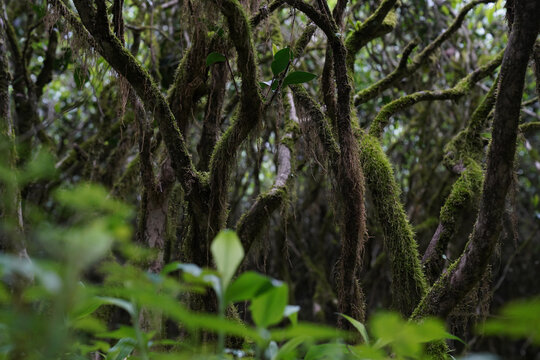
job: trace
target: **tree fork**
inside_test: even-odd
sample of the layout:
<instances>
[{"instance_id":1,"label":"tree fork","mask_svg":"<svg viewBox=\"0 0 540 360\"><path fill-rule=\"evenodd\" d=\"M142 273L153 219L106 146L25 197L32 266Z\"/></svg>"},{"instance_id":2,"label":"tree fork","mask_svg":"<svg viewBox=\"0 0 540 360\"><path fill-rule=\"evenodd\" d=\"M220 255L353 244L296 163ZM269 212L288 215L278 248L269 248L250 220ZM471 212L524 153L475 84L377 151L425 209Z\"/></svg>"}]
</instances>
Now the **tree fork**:
<instances>
[{"instance_id":1,"label":"tree fork","mask_svg":"<svg viewBox=\"0 0 540 360\"><path fill-rule=\"evenodd\" d=\"M505 200L512 178L522 96L524 85L525 74L534 43L540 30L540 24L536 17L540 10L540 3L536 0L516 0L514 4L514 20L502 63L499 86L496 99L491 144L488 152L487 167L478 217L469 241L463 254L433 286L415 310L412 317L416 319L431 315L445 318L452 310L467 294L481 278L495 248L502 225L501 219L504 212Z\"/></svg>"}]
</instances>

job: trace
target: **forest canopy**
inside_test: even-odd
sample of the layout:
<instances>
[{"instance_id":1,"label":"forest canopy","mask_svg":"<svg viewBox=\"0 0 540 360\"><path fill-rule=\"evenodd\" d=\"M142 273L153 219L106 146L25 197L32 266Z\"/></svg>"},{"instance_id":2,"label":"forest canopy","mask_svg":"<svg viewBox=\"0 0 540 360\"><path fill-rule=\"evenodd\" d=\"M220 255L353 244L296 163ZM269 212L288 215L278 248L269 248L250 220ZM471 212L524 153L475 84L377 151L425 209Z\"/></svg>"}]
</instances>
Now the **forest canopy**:
<instances>
[{"instance_id":1,"label":"forest canopy","mask_svg":"<svg viewBox=\"0 0 540 360\"><path fill-rule=\"evenodd\" d=\"M364 0L1 0L0 5L0 299L0 359L125 359L235 358L280 359L447 359L488 352L484 359L536 359L539 349L540 195L540 2L536 0Z\"/></svg>"}]
</instances>

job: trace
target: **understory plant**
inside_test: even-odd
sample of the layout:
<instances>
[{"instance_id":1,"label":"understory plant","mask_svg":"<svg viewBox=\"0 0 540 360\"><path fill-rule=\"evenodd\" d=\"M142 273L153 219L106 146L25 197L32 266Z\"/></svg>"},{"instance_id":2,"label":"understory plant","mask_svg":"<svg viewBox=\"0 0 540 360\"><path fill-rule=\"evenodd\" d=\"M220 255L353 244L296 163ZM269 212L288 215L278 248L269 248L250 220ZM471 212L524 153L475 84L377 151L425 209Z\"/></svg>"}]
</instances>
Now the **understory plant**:
<instances>
[{"instance_id":1,"label":"understory plant","mask_svg":"<svg viewBox=\"0 0 540 360\"><path fill-rule=\"evenodd\" d=\"M345 314L340 314L359 331L355 334L324 325L303 322L298 319L299 306L288 305L289 288L286 283L252 271L236 274L245 253L235 232L228 230L220 232L211 245L215 269L177 262L167 265L159 274L144 270L142 263L153 254L129 242L131 231L129 224L132 213L129 207L109 197L103 188L88 183L55 191L54 198L63 215L63 223L55 223L45 214L35 214L40 219L29 236L38 244L40 255L28 260L5 254L0 255L0 359L180 359L245 358L268 359L428 359L424 344L452 337L438 320L426 319L420 323L408 322L395 313L379 312L369 320L369 333L363 324ZM195 312L184 305L184 299L192 294L215 294L218 310L216 314ZM175 338L163 338L163 326L175 326L181 335ZM244 308L248 315L240 320L238 308ZM241 344L236 348L227 347L229 343ZM108 323L104 319L117 319ZM226 339L240 339L235 342Z\"/></svg>"}]
</instances>

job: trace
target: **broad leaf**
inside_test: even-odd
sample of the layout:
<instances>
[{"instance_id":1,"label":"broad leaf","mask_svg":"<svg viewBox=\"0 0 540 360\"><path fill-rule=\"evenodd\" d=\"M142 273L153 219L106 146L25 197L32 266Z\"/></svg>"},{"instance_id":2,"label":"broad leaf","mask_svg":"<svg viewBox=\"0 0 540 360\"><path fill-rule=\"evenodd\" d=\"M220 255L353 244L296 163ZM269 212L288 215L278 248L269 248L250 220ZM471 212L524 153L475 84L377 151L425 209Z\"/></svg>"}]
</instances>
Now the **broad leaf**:
<instances>
[{"instance_id":1,"label":"broad leaf","mask_svg":"<svg viewBox=\"0 0 540 360\"><path fill-rule=\"evenodd\" d=\"M298 71L294 71L287 75L284 80L283 85L284 86L294 84L298 84L308 82L318 77L314 74L308 72Z\"/></svg>"},{"instance_id":2,"label":"broad leaf","mask_svg":"<svg viewBox=\"0 0 540 360\"><path fill-rule=\"evenodd\" d=\"M99 301L104 305L113 305L122 308L132 316L136 315L135 314L135 308L132 303L122 299L110 297L98 297Z\"/></svg>"},{"instance_id":3,"label":"broad leaf","mask_svg":"<svg viewBox=\"0 0 540 360\"><path fill-rule=\"evenodd\" d=\"M369 337L366 329L364 325L364 324L349 316L344 314L338 314L343 317L347 320L358 330L362 337L364 341L364 342L369 344Z\"/></svg>"},{"instance_id":4,"label":"broad leaf","mask_svg":"<svg viewBox=\"0 0 540 360\"><path fill-rule=\"evenodd\" d=\"M252 271L242 273L235 281L233 281L227 289L225 298L227 303L231 303L249 300L272 288L273 286L270 278Z\"/></svg>"},{"instance_id":5,"label":"broad leaf","mask_svg":"<svg viewBox=\"0 0 540 360\"><path fill-rule=\"evenodd\" d=\"M326 359L324 360L337 359L343 359L346 357L343 355L348 353L347 345L343 344L323 344L319 345L311 346L304 359L305 360L319 360Z\"/></svg>"},{"instance_id":6,"label":"broad leaf","mask_svg":"<svg viewBox=\"0 0 540 360\"><path fill-rule=\"evenodd\" d=\"M209 54L206 59L206 65L209 66L213 65L215 63L225 62L226 61L226 57L225 56L221 54L216 52L213 52Z\"/></svg>"},{"instance_id":7,"label":"broad leaf","mask_svg":"<svg viewBox=\"0 0 540 360\"><path fill-rule=\"evenodd\" d=\"M127 338L122 338L116 345L109 349L108 354L107 352L106 360L123 360L129 357L129 356L134 349L136 344L135 339Z\"/></svg>"},{"instance_id":8,"label":"broad leaf","mask_svg":"<svg viewBox=\"0 0 540 360\"><path fill-rule=\"evenodd\" d=\"M283 319L284 312L288 299L288 286L282 283L265 292L261 295L252 300L252 303L250 308L254 322L259 327L266 328L279 322Z\"/></svg>"},{"instance_id":9,"label":"broad leaf","mask_svg":"<svg viewBox=\"0 0 540 360\"><path fill-rule=\"evenodd\" d=\"M309 337L305 336L300 336L294 338L290 340L282 346L272 359L273 360L277 360L294 358L291 356L294 356L297 348L303 343L310 339Z\"/></svg>"},{"instance_id":10,"label":"broad leaf","mask_svg":"<svg viewBox=\"0 0 540 360\"><path fill-rule=\"evenodd\" d=\"M321 340L336 339L340 338L345 339L352 338L350 333L320 324L308 323L304 322L297 325L281 329L276 329L271 331L271 338L278 342L294 338L300 336L308 336L314 340Z\"/></svg>"},{"instance_id":11,"label":"broad leaf","mask_svg":"<svg viewBox=\"0 0 540 360\"><path fill-rule=\"evenodd\" d=\"M274 54L274 58L271 64L271 68L274 75L275 76L279 75L282 72L286 69L292 56L292 52L289 48L285 48L278 51Z\"/></svg>"},{"instance_id":12,"label":"broad leaf","mask_svg":"<svg viewBox=\"0 0 540 360\"><path fill-rule=\"evenodd\" d=\"M237 268L244 257L244 250L238 237L234 231L228 230L222 230L213 241L211 246L211 250L217 269L221 276L223 289L226 289Z\"/></svg>"}]
</instances>

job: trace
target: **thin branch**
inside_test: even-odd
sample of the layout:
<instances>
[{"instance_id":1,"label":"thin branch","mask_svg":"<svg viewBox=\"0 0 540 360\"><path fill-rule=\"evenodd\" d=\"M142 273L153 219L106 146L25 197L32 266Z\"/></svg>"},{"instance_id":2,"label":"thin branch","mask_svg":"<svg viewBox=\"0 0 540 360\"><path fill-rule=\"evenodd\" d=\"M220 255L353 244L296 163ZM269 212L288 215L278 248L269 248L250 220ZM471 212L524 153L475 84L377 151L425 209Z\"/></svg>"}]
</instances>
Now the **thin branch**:
<instances>
[{"instance_id":1,"label":"thin branch","mask_svg":"<svg viewBox=\"0 0 540 360\"><path fill-rule=\"evenodd\" d=\"M252 27L256 27L257 26L264 20L269 17L271 13L278 9L283 5L285 1L283 0L274 0L271 4L267 6L263 6L256 15L255 15L250 19L250 23Z\"/></svg>"},{"instance_id":2,"label":"thin branch","mask_svg":"<svg viewBox=\"0 0 540 360\"><path fill-rule=\"evenodd\" d=\"M268 222L272 213L281 206L287 195L287 184L291 176L291 157L294 149L292 148L296 141L296 135L293 131L299 122L293 98L289 90L287 93L287 100L289 108L289 112L286 122L290 124L279 144L278 149L278 164L277 175L273 185L267 193L261 194L247 212L241 217L237 223L236 228L246 253L264 228L264 224Z\"/></svg>"},{"instance_id":3,"label":"thin branch","mask_svg":"<svg viewBox=\"0 0 540 360\"><path fill-rule=\"evenodd\" d=\"M111 32L106 17L103 0L98 1L99 16L89 2L85 0L74 0L75 5L81 17L83 24L58 0L47 0L56 8L60 8L62 14L68 18L76 30L84 26L92 35L95 40L96 49L111 66L128 81L143 102L146 108L153 111L171 159L175 174L193 205L202 215L204 206L199 196L202 191L203 185L199 176L193 165L183 137L179 130L174 117L166 100L148 73L132 55Z\"/></svg>"},{"instance_id":4,"label":"thin branch","mask_svg":"<svg viewBox=\"0 0 540 360\"><path fill-rule=\"evenodd\" d=\"M540 23L536 17L540 12L540 3L536 0L515 0L515 19L503 59L492 130L492 140L487 157L487 167L478 217L468 243L462 255L434 285L415 310L413 317L417 319L427 316L437 316L445 318L481 279L495 249L502 224L501 220L505 210L505 202L509 187L512 180L520 114L521 101L523 94L526 70L535 40L540 30Z\"/></svg>"},{"instance_id":5,"label":"thin branch","mask_svg":"<svg viewBox=\"0 0 540 360\"><path fill-rule=\"evenodd\" d=\"M456 100L470 92L475 83L490 75L501 63L503 52L501 52L491 61L487 64L477 69L462 79L452 88L440 91L420 91L397 99L387 104L382 108L373 121L370 128L370 135L380 138L385 128L388 124L391 116L416 104L423 101L448 100Z\"/></svg>"},{"instance_id":6,"label":"thin branch","mask_svg":"<svg viewBox=\"0 0 540 360\"><path fill-rule=\"evenodd\" d=\"M445 41L460 28L468 12L479 4L491 3L495 0L475 0L464 7L460 12L452 24L439 36L422 50L418 55L414 57L410 64L404 66L407 60L405 56L405 53L409 54L413 47L409 46L405 51L399 66L392 72L384 78L365 89L359 91L355 96L354 105L357 106L376 97L385 90L394 85L403 78L409 76L418 70L441 45Z\"/></svg>"},{"instance_id":7,"label":"thin branch","mask_svg":"<svg viewBox=\"0 0 540 360\"><path fill-rule=\"evenodd\" d=\"M393 9L397 2L397 0L384 0L370 17L355 30L348 35L346 40L347 54L347 66L351 72L353 69L356 55L360 50L361 48L374 39L379 37L391 31L396 26L396 20L389 15L390 11Z\"/></svg>"}]
</instances>

